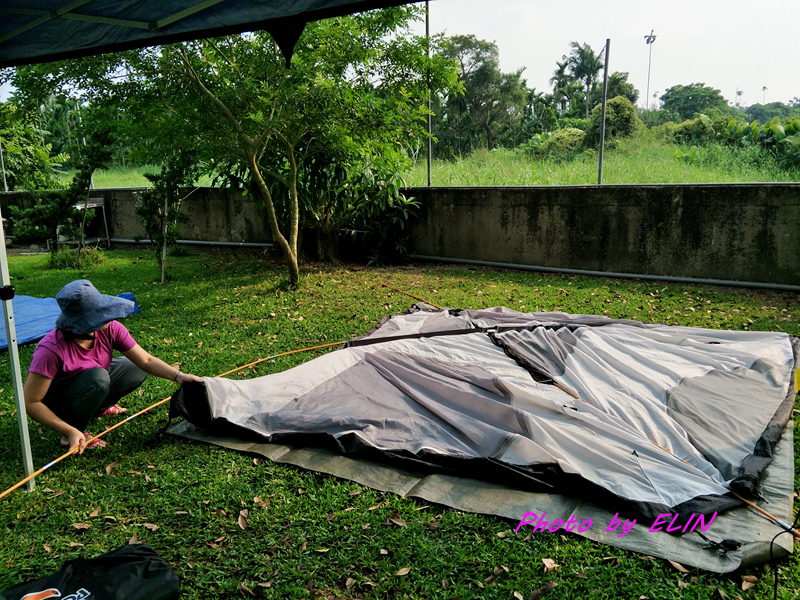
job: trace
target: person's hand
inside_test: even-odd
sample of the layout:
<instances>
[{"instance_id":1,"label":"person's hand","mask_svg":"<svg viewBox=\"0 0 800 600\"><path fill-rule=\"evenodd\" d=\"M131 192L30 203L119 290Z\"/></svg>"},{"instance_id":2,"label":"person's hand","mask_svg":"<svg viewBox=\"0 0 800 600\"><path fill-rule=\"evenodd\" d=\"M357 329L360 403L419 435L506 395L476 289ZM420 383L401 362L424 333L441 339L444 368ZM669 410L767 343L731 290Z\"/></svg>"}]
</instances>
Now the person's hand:
<instances>
[{"instance_id":1,"label":"person's hand","mask_svg":"<svg viewBox=\"0 0 800 600\"><path fill-rule=\"evenodd\" d=\"M192 382L203 383L203 380L199 377L193 374L185 373L179 371L177 376L175 380L178 385L182 385L183 383Z\"/></svg>"},{"instance_id":2,"label":"person's hand","mask_svg":"<svg viewBox=\"0 0 800 600\"><path fill-rule=\"evenodd\" d=\"M82 454L85 449L86 445L86 439L83 432L75 428L73 428L67 437L69 444L69 449L71 450L77 446L78 448L78 454Z\"/></svg>"}]
</instances>

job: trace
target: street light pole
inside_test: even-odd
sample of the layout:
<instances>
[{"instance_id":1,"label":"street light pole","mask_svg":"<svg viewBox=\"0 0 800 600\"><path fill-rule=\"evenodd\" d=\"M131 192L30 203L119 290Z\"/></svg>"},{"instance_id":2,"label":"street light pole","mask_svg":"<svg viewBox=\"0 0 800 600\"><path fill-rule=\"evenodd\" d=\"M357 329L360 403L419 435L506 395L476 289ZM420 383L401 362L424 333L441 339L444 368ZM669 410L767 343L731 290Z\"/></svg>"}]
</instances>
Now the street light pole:
<instances>
[{"instance_id":1,"label":"street light pole","mask_svg":"<svg viewBox=\"0 0 800 600\"><path fill-rule=\"evenodd\" d=\"M654 30L651 29L651 34L643 36L649 48L648 73L647 83L646 102L646 109L649 109L649 96L650 74L652 54L652 45L657 37L653 33Z\"/></svg>"}]
</instances>

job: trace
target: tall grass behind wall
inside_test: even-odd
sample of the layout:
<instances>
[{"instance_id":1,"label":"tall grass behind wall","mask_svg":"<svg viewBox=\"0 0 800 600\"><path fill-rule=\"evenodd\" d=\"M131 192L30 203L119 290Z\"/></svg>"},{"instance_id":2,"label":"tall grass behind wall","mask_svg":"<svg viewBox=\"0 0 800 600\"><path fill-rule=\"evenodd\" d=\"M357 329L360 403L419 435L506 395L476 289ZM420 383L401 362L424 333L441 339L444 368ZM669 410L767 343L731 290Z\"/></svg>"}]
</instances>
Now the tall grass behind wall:
<instances>
[{"instance_id":1,"label":"tall grass behind wall","mask_svg":"<svg viewBox=\"0 0 800 600\"><path fill-rule=\"evenodd\" d=\"M772 158L756 148L741 149L715 145L701 147L692 161L675 158L677 146L649 134L639 137L622 140L604 153L603 184L647 184L777 182L800 181L800 173L791 173L779 168ZM432 165L432 186L519 186L584 185L596 184L598 176L598 154L591 150L570 160L534 159L521 152L502 148L491 151L481 150L457 161L435 160ZM427 169L424 156L405 177L406 185L413 186L427 186Z\"/></svg>"}]
</instances>

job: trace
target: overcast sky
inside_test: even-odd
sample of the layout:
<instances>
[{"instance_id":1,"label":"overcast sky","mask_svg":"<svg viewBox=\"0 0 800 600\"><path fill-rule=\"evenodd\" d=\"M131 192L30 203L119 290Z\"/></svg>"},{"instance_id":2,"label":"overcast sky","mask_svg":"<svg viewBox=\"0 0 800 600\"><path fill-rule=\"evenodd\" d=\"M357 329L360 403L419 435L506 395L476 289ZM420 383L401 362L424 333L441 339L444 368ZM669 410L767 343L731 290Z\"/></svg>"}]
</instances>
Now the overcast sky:
<instances>
[{"instance_id":1,"label":"overcast sky","mask_svg":"<svg viewBox=\"0 0 800 600\"><path fill-rule=\"evenodd\" d=\"M431 32L444 32L448 35L471 34L498 44L502 71L509 72L524 66L528 86L541 91L552 91L549 80L553 73L556 61L569 52L569 42L588 43L596 52L601 50L607 38L611 38L610 71L629 72L629 81L640 91L640 105L644 107L648 68L648 46L643 38L654 29L650 75L650 96L677 84L704 83L721 91L726 100L733 102L737 89L743 91L740 101L743 106L758 103L780 101L785 103L800 95L800 34L796 31L800 18L800 0L499 0L432 0L430 4Z\"/></svg>"}]
</instances>

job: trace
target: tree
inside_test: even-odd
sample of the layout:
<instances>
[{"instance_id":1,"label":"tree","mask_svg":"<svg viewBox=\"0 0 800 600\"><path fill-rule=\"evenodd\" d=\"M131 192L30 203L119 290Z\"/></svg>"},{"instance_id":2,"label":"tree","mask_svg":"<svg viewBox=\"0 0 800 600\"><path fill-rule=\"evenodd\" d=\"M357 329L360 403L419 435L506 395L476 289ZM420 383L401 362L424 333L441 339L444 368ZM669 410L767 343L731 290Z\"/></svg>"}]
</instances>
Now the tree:
<instances>
[{"instance_id":1,"label":"tree","mask_svg":"<svg viewBox=\"0 0 800 600\"><path fill-rule=\"evenodd\" d=\"M570 55L563 57L567 62L569 66L571 76L576 80L582 83L584 87L585 109L585 118L590 118L590 94L596 83L599 73L603 68L603 64L602 60L604 49L596 55L589 45L585 43L582 45L577 42L572 42L571 45L572 50Z\"/></svg>"},{"instance_id":2,"label":"tree","mask_svg":"<svg viewBox=\"0 0 800 600\"><path fill-rule=\"evenodd\" d=\"M711 109L725 109L727 104L720 91L711 87L707 87L702 83L693 83L687 86L679 85L669 87L660 98L662 105L662 110L677 113L682 120L688 120L698 113L703 113Z\"/></svg>"},{"instance_id":3,"label":"tree","mask_svg":"<svg viewBox=\"0 0 800 600\"><path fill-rule=\"evenodd\" d=\"M628 82L629 73L625 72L614 72L609 75L607 82L607 97L608 99L620 96L627 98L631 104L635 105L639 97L639 91L635 88L633 84ZM590 95L590 102L592 109L602 103L602 85L598 84Z\"/></svg>"},{"instance_id":4,"label":"tree","mask_svg":"<svg viewBox=\"0 0 800 600\"><path fill-rule=\"evenodd\" d=\"M45 133L36 125L36 117L10 102L0 104L0 143L2 147L6 181L9 190L36 190L55 189L64 187L55 169L62 166L69 158L68 154L52 152L52 145L42 142Z\"/></svg>"},{"instance_id":5,"label":"tree","mask_svg":"<svg viewBox=\"0 0 800 600\"><path fill-rule=\"evenodd\" d=\"M522 121L528 97L526 82L522 77L523 69L510 73L502 73L499 68L499 52L495 43L479 39L472 35L458 35L447 39L442 50L442 55L445 59L455 61L458 66L459 81L463 87L463 94L454 91L445 97L440 120L444 127L456 135L459 154L463 150L470 150L476 145L479 138L485 137L486 147L491 150L500 134L510 127L518 124Z\"/></svg>"},{"instance_id":6,"label":"tree","mask_svg":"<svg viewBox=\"0 0 800 600\"><path fill-rule=\"evenodd\" d=\"M95 103L109 98L149 118L142 125L154 143L150 151L161 151L178 142L196 150L207 169L219 177L248 182L247 188L262 200L273 239L283 252L288 268L290 286L299 282L298 248L303 176L315 162L336 163L351 173L369 171L376 186L409 167L409 150L420 145L424 135L425 99L429 85L435 93L456 83L453 65L435 54L429 60L426 40L409 34L409 22L420 14L417 8L405 6L309 23L295 48L291 69L287 69L282 55L272 37L264 31L123 53L57 68L49 80L72 84L91 93ZM159 135L153 136L152 127L159 127Z\"/></svg>"}]
</instances>

